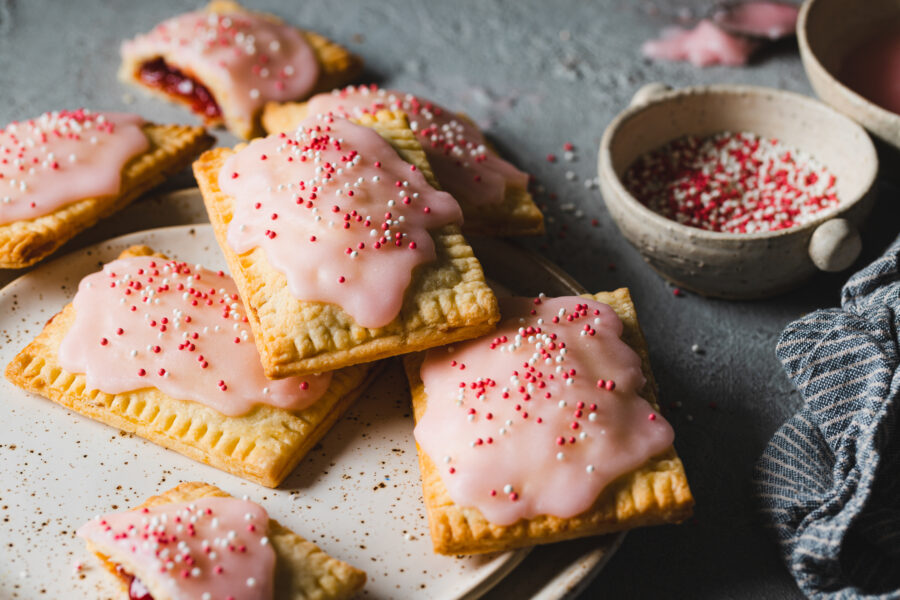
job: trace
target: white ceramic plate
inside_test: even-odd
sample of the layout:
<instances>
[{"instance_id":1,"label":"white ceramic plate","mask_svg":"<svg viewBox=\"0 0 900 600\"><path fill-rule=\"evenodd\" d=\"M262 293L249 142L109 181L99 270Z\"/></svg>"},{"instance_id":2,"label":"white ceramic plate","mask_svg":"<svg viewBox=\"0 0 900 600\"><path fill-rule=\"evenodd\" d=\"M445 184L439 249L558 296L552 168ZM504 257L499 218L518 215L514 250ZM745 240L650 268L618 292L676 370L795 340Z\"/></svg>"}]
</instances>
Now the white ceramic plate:
<instances>
[{"instance_id":1,"label":"white ceramic plate","mask_svg":"<svg viewBox=\"0 0 900 600\"><path fill-rule=\"evenodd\" d=\"M95 514L130 507L146 497L188 480L206 480L236 495L246 494L263 504L274 518L316 542L327 551L367 571L369 578L363 597L477 598L489 591L527 556L525 551L462 558L440 557L432 553L422 501L405 377L394 362L277 491L262 488L76 414L0 380L0 598L113 598L117 591L89 558L73 530ZM173 256L215 268L225 266L208 224L157 229L124 236L83 249L33 270L0 291L0 367L12 358L73 295L79 280L131 244L144 243ZM618 545L624 534L537 548L527 563L488 595L492 598L537 594L550 599L573 595L599 570ZM487 273L505 286L523 294L580 292L578 285L540 258L487 238L474 243ZM187 200L184 193L163 205ZM147 206L134 208L137 217Z\"/></svg>"}]
</instances>

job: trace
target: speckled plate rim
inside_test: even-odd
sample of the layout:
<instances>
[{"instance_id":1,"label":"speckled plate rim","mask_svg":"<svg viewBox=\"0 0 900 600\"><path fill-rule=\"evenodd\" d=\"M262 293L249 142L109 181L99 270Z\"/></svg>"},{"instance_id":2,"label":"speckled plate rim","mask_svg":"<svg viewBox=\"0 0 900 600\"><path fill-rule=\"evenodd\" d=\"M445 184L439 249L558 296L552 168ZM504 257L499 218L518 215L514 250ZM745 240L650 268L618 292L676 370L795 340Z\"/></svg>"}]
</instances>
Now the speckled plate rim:
<instances>
[{"instance_id":1,"label":"speckled plate rim","mask_svg":"<svg viewBox=\"0 0 900 600\"><path fill-rule=\"evenodd\" d=\"M582 591L596 576L622 543L626 532L597 538L598 544L561 568L553 577L536 583L532 590L534 598L549 599L572 598ZM144 238L168 234L182 235L191 230L198 234L194 239L200 240L204 231L212 239L211 226L202 223L162 227L135 232L112 238L58 257L11 281L0 289L0 297L15 292L45 266L68 260L73 260L74 255L95 254L98 260L105 253L112 252L110 245L123 247L148 240ZM537 267L560 287L578 294L586 291L570 276L539 254L500 240L488 238L473 240L473 244L483 255L492 257L488 262L498 262L510 264L530 264ZM502 580L521 579L530 587L528 580L531 573L517 572L517 568L530 552L552 556L555 545L519 550L490 575L461 595L460 599L473 600L487 594ZM168 200L177 202L192 201L199 190L189 189L165 194Z\"/></svg>"}]
</instances>

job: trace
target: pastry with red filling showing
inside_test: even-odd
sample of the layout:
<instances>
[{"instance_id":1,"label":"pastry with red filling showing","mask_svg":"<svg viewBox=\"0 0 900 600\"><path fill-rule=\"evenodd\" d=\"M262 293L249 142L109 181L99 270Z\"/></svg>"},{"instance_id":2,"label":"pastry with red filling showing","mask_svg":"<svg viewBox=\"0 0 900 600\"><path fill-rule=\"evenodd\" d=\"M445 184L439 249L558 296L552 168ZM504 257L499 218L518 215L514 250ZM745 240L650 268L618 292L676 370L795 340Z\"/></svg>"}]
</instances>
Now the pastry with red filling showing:
<instances>
[{"instance_id":1,"label":"pastry with red filling showing","mask_svg":"<svg viewBox=\"0 0 900 600\"><path fill-rule=\"evenodd\" d=\"M231 598L235 600L299 600L303 599L342 600L353 596L365 585L365 573L325 553L314 544L269 518L263 507L247 499L236 499L212 485L190 481L152 498L131 511L98 516L82 526L77 533L111 573L120 581L130 600L215 600Z\"/></svg>"},{"instance_id":2,"label":"pastry with red filling showing","mask_svg":"<svg viewBox=\"0 0 900 600\"><path fill-rule=\"evenodd\" d=\"M148 32L122 43L120 78L188 108L210 126L224 125L235 134L247 139L260 133L258 117L265 102L295 100L348 83L361 72L362 61L341 46L314 32L301 30L286 24L273 15L250 11L229 0L214 0L206 8L176 16L161 23Z\"/></svg>"}]
</instances>

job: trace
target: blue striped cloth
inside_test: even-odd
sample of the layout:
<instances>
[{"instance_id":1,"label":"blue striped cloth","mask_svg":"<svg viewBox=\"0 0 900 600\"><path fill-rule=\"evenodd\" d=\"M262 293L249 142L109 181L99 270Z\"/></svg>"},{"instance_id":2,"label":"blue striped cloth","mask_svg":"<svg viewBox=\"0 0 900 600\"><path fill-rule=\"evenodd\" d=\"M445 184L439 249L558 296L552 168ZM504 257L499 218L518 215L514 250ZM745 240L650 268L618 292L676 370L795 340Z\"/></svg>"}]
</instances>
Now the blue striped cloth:
<instances>
[{"instance_id":1,"label":"blue striped cloth","mask_svg":"<svg viewBox=\"0 0 900 600\"><path fill-rule=\"evenodd\" d=\"M754 486L761 514L778 541L783 557L801 590L811 598L900 598L900 443L897 438L898 365L900 361L900 238L878 260L851 278L842 290L841 309L818 310L790 324L781 336L775 352L804 399L804 407L778 430L755 467Z\"/></svg>"}]
</instances>

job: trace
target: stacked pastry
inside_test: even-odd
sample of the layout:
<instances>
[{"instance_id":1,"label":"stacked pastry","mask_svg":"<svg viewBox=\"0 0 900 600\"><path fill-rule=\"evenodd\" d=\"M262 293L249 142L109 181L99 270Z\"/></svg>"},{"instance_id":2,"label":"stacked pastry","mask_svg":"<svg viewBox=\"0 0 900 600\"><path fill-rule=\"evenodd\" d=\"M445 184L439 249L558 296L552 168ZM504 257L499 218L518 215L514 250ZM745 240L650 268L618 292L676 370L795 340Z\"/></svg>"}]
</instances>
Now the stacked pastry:
<instances>
[{"instance_id":1,"label":"stacked pastry","mask_svg":"<svg viewBox=\"0 0 900 600\"><path fill-rule=\"evenodd\" d=\"M206 9L171 19L123 46L122 76L189 107L211 125L223 124L245 138L265 127L270 135L233 148L209 149L193 163L195 175L231 276L136 246L82 281L75 297L6 368L9 380L66 407L262 485L276 488L373 379L382 359L402 355L411 389L424 494L436 553L482 553L680 520L689 516L693 501L669 426L659 412L647 351L627 289L583 297L496 298L465 235L473 232L505 235L543 232L543 219L527 190L528 176L500 158L469 119L418 97L371 86L350 87L282 104L343 83L358 72L361 61L325 38L226 2L215 2ZM218 597L238 585L239 597L347 597L360 588L365 576L269 520L263 508L202 484L187 484L147 502L134 511L99 517L80 532L135 598ZM18 144L42 166L15 177L6 228L31 239L50 227L73 231L120 206L210 145L202 129L158 129L133 116L56 113L0 132L0 143ZM59 246L64 235L49 235L53 243L10 241L7 262L31 263ZM117 160L89 158L99 148Z\"/></svg>"}]
</instances>

